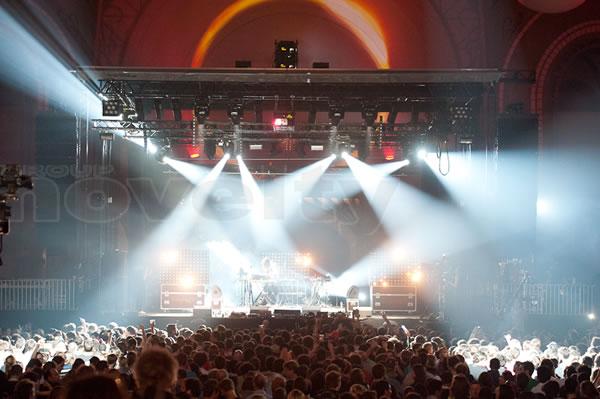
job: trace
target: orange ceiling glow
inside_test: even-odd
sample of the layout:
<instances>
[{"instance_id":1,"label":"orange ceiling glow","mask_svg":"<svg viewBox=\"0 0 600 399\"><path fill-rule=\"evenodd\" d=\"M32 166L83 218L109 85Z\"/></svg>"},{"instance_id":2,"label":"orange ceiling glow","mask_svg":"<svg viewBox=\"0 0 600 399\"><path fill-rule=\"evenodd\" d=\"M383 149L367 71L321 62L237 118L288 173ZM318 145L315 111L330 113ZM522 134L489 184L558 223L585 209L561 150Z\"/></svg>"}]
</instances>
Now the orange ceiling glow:
<instances>
[{"instance_id":1,"label":"orange ceiling glow","mask_svg":"<svg viewBox=\"0 0 600 399\"><path fill-rule=\"evenodd\" d=\"M358 39L370 56L377 68L388 69L389 63L387 47L384 35L375 17L357 1L351 0L308 0L318 5L334 17ZM246 10L274 0L238 0L223 10L212 22L202 36L196 48L192 62L192 67L201 67L207 52L220 31L237 16Z\"/></svg>"}]
</instances>

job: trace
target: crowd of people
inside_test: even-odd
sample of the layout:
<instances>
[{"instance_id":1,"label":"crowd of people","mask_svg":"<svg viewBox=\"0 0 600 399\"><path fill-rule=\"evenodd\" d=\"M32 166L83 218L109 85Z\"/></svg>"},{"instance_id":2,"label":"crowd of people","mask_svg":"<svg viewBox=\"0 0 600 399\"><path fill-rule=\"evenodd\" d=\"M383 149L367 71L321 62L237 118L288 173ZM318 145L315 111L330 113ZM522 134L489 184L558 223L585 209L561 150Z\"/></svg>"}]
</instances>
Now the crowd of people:
<instances>
[{"instance_id":1,"label":"crowd of people","mask_svg":"<svg viewBox=\"0 0 600 399\"><path fill-rule=\"evenodd\" d=\"M584 352L576 346L566 347L550 341L543 350L540 340L536 339L521 342L506 335L502 344L486 342L481 336L455 342L423 327L413 331L386 320L379 328L339 314L325 317L310 315L299 317L292 330L272 330L267 319L256 329L231 330L220 324L213 328L203 325L194 330L170 325L163 331L152 324L148 328L111 324L103 326L85 322L67 324L62 329L28 331L21 329L4 331L0 343L0 358L3 362L0 378L0 397L20 399L39 398L106 398L307 399L555 399L599 399L600 371L600 338L593 338Z\"/></svg>"}]
</instances>

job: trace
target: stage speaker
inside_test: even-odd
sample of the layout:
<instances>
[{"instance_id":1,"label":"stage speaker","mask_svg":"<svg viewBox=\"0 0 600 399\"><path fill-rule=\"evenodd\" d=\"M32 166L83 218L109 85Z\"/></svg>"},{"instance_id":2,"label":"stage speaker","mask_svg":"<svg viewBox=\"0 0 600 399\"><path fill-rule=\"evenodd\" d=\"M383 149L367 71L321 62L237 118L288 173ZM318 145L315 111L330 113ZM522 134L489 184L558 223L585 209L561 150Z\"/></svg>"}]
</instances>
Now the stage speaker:
<instances>
[{"instance_id":1,"label":"stage speaker","mask_svg":"<svg viewBox=\"0 0 600 399\"><path fill-rule=\"evenodd\" d=\"M526 114L508 114L499 116L497 128L498 154L498 181L495 212L499 219L498 224L503 236L507 237L503 244L505 256L524 257L530 255L535 243L536 220L538 153L538 120L536 115Z\"/></svg>"},{"instance_id":2,"label":"stage speaker","mask_svg":"<svg viewBox=\"0 0 600 399\"><path fill-rule=\"evenodd\" d=\"M274 317L283 318L295 318L300 316L301 314L301 310L299 309L275 309L273 312Z\"/></svg>"}]
</instances>

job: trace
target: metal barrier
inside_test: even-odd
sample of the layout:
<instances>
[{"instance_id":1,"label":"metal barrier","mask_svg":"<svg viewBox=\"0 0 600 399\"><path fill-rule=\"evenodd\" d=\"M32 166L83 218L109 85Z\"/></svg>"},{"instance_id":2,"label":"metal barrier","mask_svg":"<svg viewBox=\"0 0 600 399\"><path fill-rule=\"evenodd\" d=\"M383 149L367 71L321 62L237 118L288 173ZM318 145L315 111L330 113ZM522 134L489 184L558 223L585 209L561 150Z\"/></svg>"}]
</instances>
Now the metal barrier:
<instances>
[{"instance_id":1,"label":"metal barrier","mask_svg":"<svg viewBox=\"0 0 600 399\"><path fill-rule=\"evenodd\" d=\"M0 311L72 311L77 310L76 297L76 288L77 284L75 279L18 279L16 280L0 280Z\"/></svg>"},{"instance_id":2,"label":"metal barrier","mask_svg":"<svg viewBox=\"0 0 600 399\"><path fill-rule=\"evenodd\" d=\"M600 298L598 286L582 284L543 284L525 284L523 287L523 309L527 314L550 315L584 315L594 312Z\"/></svg>"},{"instance_id":3,"label":"metal barrier","mask_svg":"<svg viewBox=\"0 0 600 399\"><path fill-rule=\"evenodd\" d=\"M553 316L585 316L593 313L600 312L600 286L591 284L575 283L571 284L549 283L531 283L513 284L489 283L474 287L468 290L455 290L451 292L452 297L443 296L441 301L448 301L456 307L458 302L463 307L469 305L469 311L478 312L490 312L497 315L503 315L513 313L520 313L528 315Z\"/></svg>"}]
</instances>

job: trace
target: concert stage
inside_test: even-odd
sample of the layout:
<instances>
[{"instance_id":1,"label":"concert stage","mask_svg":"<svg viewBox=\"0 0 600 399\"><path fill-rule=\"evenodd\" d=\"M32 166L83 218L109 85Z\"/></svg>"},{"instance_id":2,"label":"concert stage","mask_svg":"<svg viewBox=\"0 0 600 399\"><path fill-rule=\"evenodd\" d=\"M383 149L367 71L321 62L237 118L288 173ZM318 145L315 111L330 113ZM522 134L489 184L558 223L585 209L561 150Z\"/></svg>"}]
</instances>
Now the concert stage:
<instances>
[{"instance_id":1,"label":"concert stage","mask_svg":"<svg viewBox=\"0 0 600 399\"><path fill-rule=\"evenodd\" d=\"M168 324L175 324L179 327L186 327L195 329L202 325L213 327L220 325L233 329L256 329L262 324L264 320L268 320L271 328L278 329L292 329L298 326L300 316L311 314L334 315L345 310L335 307L306 308L290 307L282 307L274 308L262 307L251 309L251 312L243 308L232 309L227 312L212 312L208 309L199 309L192 312L138 312L138 318L142 324L148 326L152 319L161 329ZM389 315L388 320L395 326L404 326L410 329L424 328L428 330L434 329L439 331L443 325L443 321L415 315ZM360 308L360 321L375 328L382 327L385 323L381 315L373 315L370 307Z\"/></svg>"}]
</instances>

